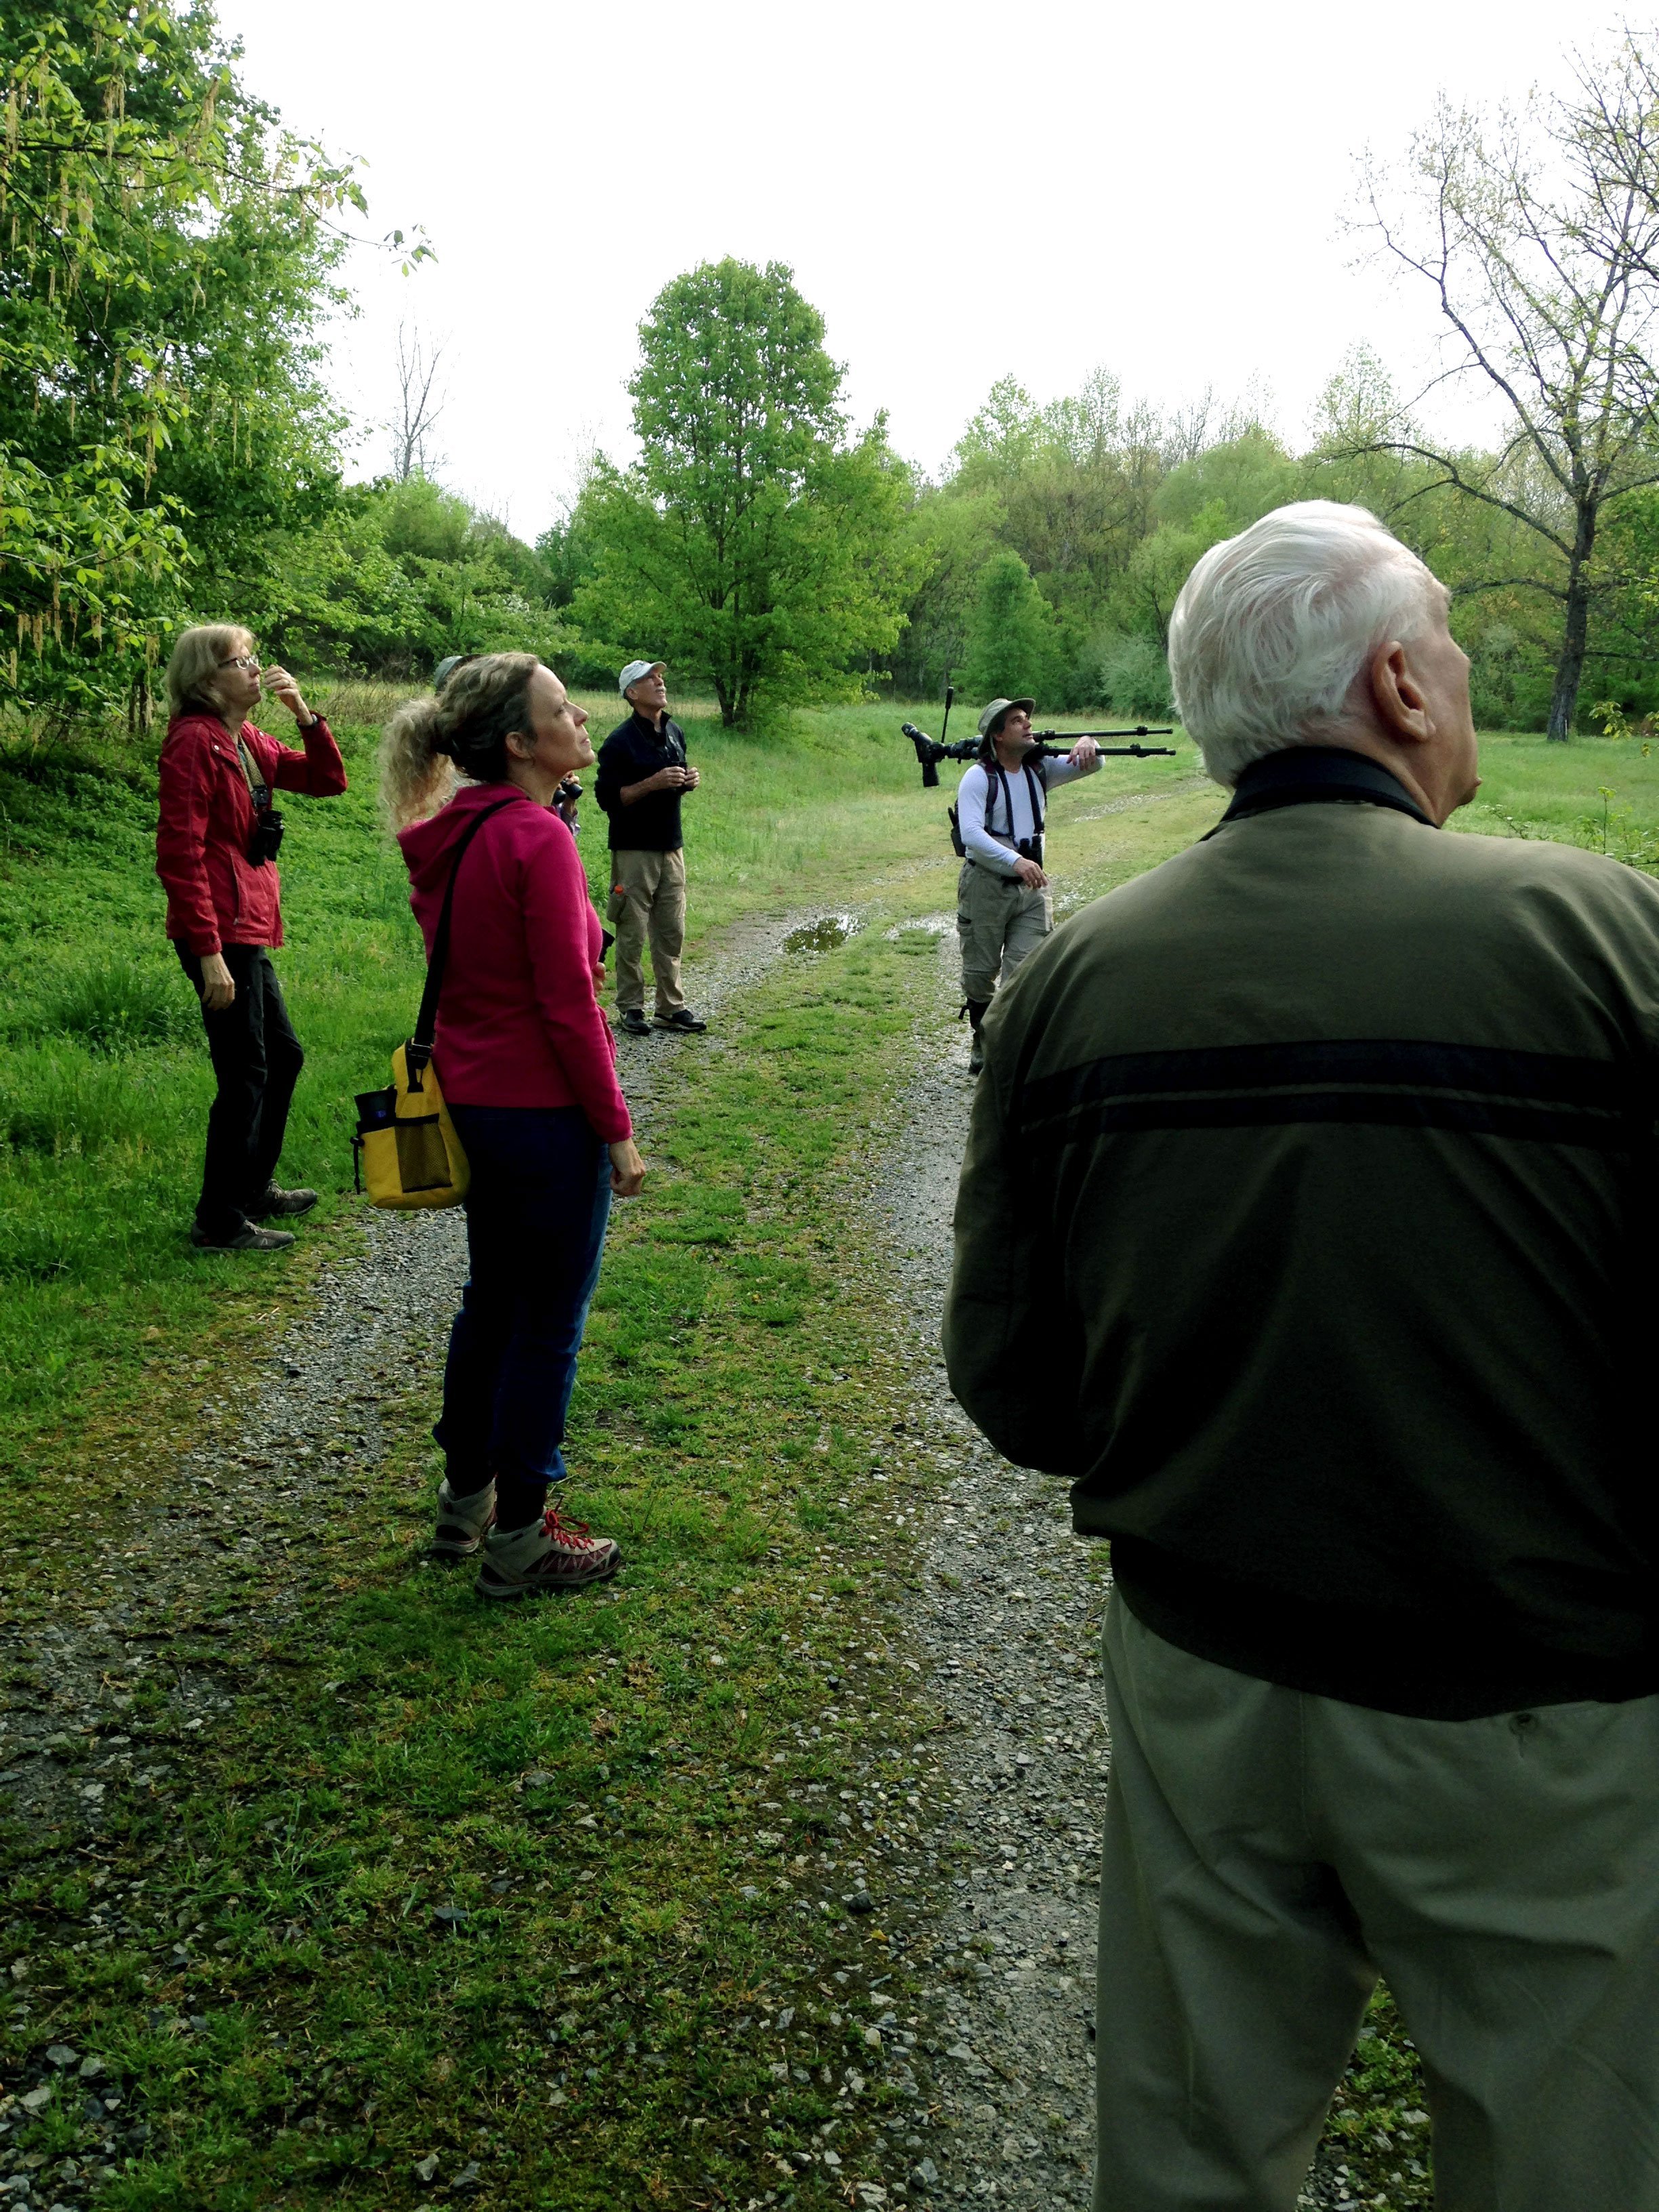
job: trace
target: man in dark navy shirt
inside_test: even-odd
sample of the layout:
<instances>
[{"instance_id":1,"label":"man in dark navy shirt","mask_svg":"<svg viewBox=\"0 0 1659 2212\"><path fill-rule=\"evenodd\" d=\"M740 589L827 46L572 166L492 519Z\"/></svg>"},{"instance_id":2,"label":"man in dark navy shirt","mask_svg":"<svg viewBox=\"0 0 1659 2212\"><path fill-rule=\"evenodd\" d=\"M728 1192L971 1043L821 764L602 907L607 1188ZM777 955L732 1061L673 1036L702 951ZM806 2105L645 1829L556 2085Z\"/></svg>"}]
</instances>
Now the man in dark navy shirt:
<instances>
[{"instance_id":1,"label":"man in dark navy shirt","mask_svg":"<svg viewBox=\"0 0 1659 2212\"><path fill-rule=\"evenodd\" d=\"M607 738L599 753L595 797L609 819L612 872L608 914L615 931L620 1027L629 1035L647 1035L642 952L648 937L655 984L655 1024L659 1029L696 1033L708 1026L688 1008L679 986L684 929L685 881L680 812L683 795L698 786L699 773L688 764L684 732L667 714L664 663L635 660L622 669L618 686L633 711Z\"/></svg>"}]
</instances>

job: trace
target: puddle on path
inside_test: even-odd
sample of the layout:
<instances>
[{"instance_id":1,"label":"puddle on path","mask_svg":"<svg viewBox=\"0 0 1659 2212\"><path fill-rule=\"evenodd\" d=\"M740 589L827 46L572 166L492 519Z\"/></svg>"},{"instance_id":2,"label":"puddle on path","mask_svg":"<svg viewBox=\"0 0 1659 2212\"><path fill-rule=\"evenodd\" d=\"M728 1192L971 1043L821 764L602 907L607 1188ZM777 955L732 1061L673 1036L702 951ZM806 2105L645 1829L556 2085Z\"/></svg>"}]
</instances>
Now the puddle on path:
<instances>
[{"instance_id":1,"label":"puddle on path","mask_svg":"<svg viewBox=\"0 0 1659 2212\"><path fill-rule=\"evenodd\" d=\"M782 940L783 951L792 954L817 953L832 950L845 943L861 926L858 917L849 912L822 915L789 933Z\"/></svg>"}]
</instances>

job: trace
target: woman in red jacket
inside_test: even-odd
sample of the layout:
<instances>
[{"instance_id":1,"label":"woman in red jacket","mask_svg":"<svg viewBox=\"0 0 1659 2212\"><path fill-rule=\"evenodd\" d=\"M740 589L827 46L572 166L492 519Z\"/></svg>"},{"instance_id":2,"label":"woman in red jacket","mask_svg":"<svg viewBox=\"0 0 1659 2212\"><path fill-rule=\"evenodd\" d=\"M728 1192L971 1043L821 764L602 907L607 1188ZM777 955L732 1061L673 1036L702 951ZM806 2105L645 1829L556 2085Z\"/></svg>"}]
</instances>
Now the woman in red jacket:
<instances>
[{"instance_id":1,"label":"woman in red jacket","mask_svg":"<svg viewBox=\"0 0 1659 2212\"><path fill-rule=\"evenodd\" d=\"M449 951L436 1025L434 1065L471 1170L466 1205L470 1272L448 1346L442 1415L434 1432L447 1457L434 1551L453 1559L483 1553L477 1589L499 1600L586 1585L616 1572L619 1547L565 1517L546 1493L566 1475L562 1448L577 1356L599 1269L611 1195L636 1195L645 1176L615 1070L615 1044L599 1005L603 937L573 837L552 805L564 777L594 761L583 710L570 703L558 678L529 653L492 653L457 666L436 696L408 703L388 723L382 751L382 791L412 878L411 902L429 952L451 875L456 877ZM488 810L458 869L459 837Z\"/></svg>"},{"instance_id":2,"label":"woman in red jacket","mask_svg":"<svg viewBox=\"0 0 1659 2212\"><path fill-rule=\"evenodd\" d=\"M286 748L245 719L260 698L261 670L250 633L238 627L216 624L188 628L177 641L166 673L173 715L161 756L157 870L167 893L167 933L199 995L218 1089L209 1118L203 1185L191 1241L206 1251L283 1249L295 1241L289 1232L259 1226L267 1218L297 1215L315 1203L315 1191L282 1188L273 1181L294 1088L304 1060L268 951L283 944L279 875L273 858L283 829L270 799L278 788L326 797L346 790L343 758L325 720L307 708L292 677L275 665L264 672L264 686L297 720L305 750Z\"/></svg>"}]
</instances>

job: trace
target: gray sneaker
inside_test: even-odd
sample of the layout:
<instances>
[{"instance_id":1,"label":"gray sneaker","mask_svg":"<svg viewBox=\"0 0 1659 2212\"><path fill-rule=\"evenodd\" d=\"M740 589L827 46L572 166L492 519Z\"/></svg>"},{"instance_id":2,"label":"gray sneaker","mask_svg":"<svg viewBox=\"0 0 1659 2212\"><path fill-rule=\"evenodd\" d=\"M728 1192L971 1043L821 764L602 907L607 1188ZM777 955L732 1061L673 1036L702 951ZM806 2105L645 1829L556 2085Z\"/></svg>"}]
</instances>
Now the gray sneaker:
<instances>
[{"instance_id":1,"label":"gray sneaker","mask_svg":"<svg viewBox=\"0 0 1659 2212\"><path fill-rule=\"evenodd\" d=\"M454 1561L477 1555L495 1519L495 1486L493 1480L480 1490L460 1497L453 1492L447 1477L441 1482L438 1495L435 1532L429 1550L434 1557Z\"/></svg>"},{"instance_id":2,"label":"gray sneaker","mask_svg":"<svg viewBox=\"0 0 1659 2212\"><path fill-rule=\"evenodd\" d=\"M309 1188L284 1189L271 1182L256 1203L246 1208L250 1221L262 1221L274 1217L294 1216L304 1213L317 1204L319 1193Z\"/></svg>"},{"instance_id":3,"label":"gray sneaker","mask_svg":"<svg viewBox=\"0 0 1659 2212\"><path fill-rule=\"evenodd\" d=\"M622 1011L618 1025L623 1033L639 1037L651 1035L651 1026L645 1018L642 1009L631 1008Z\"/></svg>"},{"instance_id":4,"label":"gray sneaker","mask_svg":"<svg viewBox=\"0 0 1659 2212\"><path fill-rule=\"evenodd\" d=\"M250 1223L234 1237L223 1241L212 1240L196 1224L190 1231L190 1242L195 1249L208 1253L281 1250L295 1245L296 1239L291 1232L261 1228Z\"/></svg>"},{"instance_id":5,"label":"gray sneaker","mask_svg":"<svg viewBox=\"0 0 1659 2212\"><path fill-rule=\"evenodd\" d=\"M480 1595L499 1600L513 1600L550 1591L577 1589L609 1578L623 1564L619 1547L613 1540L592 1537L586 1524L566 1520L556 1505L550 1504L543 1519L527 1528L506 1533L492 1529L483 1540L483 1559L474 1587Z\"/></svg>"}]
</instances>

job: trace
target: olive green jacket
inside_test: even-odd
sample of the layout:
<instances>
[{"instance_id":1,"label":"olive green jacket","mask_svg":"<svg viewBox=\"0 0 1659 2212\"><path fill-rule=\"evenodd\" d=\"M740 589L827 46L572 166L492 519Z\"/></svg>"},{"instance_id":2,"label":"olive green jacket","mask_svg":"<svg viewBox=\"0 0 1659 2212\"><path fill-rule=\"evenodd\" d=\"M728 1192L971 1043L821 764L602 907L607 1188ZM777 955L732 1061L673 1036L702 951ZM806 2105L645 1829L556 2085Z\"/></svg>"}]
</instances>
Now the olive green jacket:
<instances>
[{"instance_id":1,"label":"olive green jacket","mask_svg":"<svg viewBox=\"0 0 1659 2212\"><path fill-rule=\"evenodd\" d=\"M1267 805L1085 909L1036 951L994 1006L957 1205L956 1264L944 1333L951 1385L969 1413L1007 1457L1071 1479L1076 1528L1113 1540L1116 1581L1147 1626L1195 1653L1266 1678L1361 1704L1444 1717L1659 1690L1650 1369L1656 1359L1654 1117L1659 1060L1659 884L1608 860L1548 843L1442 833L1423 821L1393 779L1349 756L1297 749L1245 772L1236 802Z\"/></svg>"}]
</instances>

